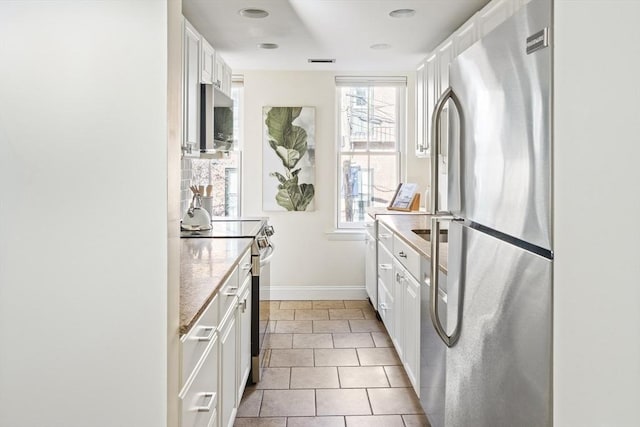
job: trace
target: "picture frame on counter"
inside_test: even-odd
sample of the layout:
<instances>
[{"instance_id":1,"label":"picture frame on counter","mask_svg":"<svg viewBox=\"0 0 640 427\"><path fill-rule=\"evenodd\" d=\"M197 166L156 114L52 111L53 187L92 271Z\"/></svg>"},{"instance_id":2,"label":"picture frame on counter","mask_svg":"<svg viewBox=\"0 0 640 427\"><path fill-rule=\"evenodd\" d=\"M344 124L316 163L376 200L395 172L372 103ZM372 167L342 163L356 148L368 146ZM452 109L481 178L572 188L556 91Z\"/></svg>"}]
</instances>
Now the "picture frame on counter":
<instances>
[{"instance_id":1,"label":"picture frame on counter","mask_svg":"<svg viewBox=\"0 0 640 427\"><path fill-rule=\"evenodd\" d=\"M417 183L400 183L397 188L393 198L387 208L388 210L407 211L415 211L419 210L420 199L420 195L417 191Z\"/></svg>"}]
</instances>

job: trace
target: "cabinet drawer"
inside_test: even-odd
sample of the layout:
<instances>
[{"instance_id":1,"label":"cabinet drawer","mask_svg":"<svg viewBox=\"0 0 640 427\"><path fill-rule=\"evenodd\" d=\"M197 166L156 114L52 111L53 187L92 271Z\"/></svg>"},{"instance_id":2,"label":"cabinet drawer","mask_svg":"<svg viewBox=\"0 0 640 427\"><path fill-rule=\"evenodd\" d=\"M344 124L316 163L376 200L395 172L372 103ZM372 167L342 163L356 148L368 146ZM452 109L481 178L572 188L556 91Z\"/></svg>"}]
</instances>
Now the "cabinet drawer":
<instances>
[{"instance_id":1,"label":"cabinet drawer","mask_svg":"<svg viewBox=\"0 0 640 427\"><path fill-rule=\"evenodd\" d=\"M234 305L237 300L237 297L239 289L239 278L238 267L236 267L227 279L220 288L219 294L220 306L219 316L220 322L231 306Z\"/></svg>"},{"instance_id":2,"label":"cabinet drawer","mask_svg":"<svg viewBox=\"0 0 640 427\"><path fill-rule=\"evenodd\" d=\"M377 267L379 280L384 282L385 286L389 287L392 283L393 277L393 258L391 254L383 245L379 244L378 249L378 263Z\"/></svg>"},{"instance_id":3,"label":"cabinet drawer","mask_svg":"<svg viewBox=\"0 0 640 427\"><path fill-rule=\"evenodd\" d=\"M180 394L182 407L181 414L182 421L181 427L208 427L215 419L217 415L218 388L218 344L217 335L207 348L201 361L196 368L194 375L187 384Z\"/></svg>"},{"instance_id":4,"label":"cabinet drawer","mask_svg":"<svg viewBox=\"0 0 640 427\"><path fill-rule=\"evenodd\" d=\"M181 338L182 361L181 384L183 386L192 374L209 343L213 341L217 333L219 314L218 295L216 295L195 324L189 332Z\"/></svg>"},{"instance_id":5,"label":"cabinet drawer","mask_svg":"<svg viewBox=\"0 0 640 427\"><path fill-rule=\"evenodd\" d=\"M412 276L418 280L420 280L420 257L417 252L401 239L394 235L394 250L393 254L408 271Z\"/></svg>"},{"instance_id":6,"label":"cabinet drawer","mask_svg":"<svg viewBox=\"0 0 640 427\"><path fill-rule=\"evenodd\" d=\"M251 274L251 266L252 268L251 260L251 251L249 248L242 257L238 265L239 271L239 282L241 283L246 276Z\"/></svg>"},{"instance_id":7,"label":"cabinet drawer","mask_svg":"<svg viewBox=\"0 0 640 427\"><path fill-rule=\"evenodd\" d=\"M394 235L392 231L383 224L379 222L378 229L378 242L387 248L386 249L393 253L393 237Z\"/></svg>"}]
</instances>

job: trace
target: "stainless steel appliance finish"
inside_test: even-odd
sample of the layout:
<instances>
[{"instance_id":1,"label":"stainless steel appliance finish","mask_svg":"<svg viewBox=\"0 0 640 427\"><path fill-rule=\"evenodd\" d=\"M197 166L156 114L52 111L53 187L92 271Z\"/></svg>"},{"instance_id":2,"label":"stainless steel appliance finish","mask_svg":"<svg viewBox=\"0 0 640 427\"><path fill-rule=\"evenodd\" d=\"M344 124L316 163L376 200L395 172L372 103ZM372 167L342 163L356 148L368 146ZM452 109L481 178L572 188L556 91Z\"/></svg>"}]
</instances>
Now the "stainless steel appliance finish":
<instances>
[{"instance_id":1,"label":"stainless steel appliance finish","mask_svg":"<svg viewBox=\"0 0 640 427\"><path fill-rule=\"evenodd\" d=\"M210 84L200 84L200 152L204 154L214 154L218 150L224 151L230 149L230 144L224 144L224 141L218 141L215 139L214 120L214 109L217 107L228 107L233 108L233 101L216 87Z\"/></svg>"},{"instance_id":2,"label":"stainless steel appliance finish","mask_svg":"<svg viewBox=\"0 0 640 427\"><path fill-rule=\"evenodd\" d=\"M251 381L254 383L260 382L262 375L262 371L268 361L266 355L266 344L269 336L268 321L270 314L269 304L270 296L270 264L275 248L269 238L274 234L274 228L266 224L260 230L256 236L252 246L252 283L251 346L252 360Z\"/></svg>"},{"instance_id":3,"label":"stainless steel appliance finish","mask_svg":"<svg viewBox=\"0 0 640 427\"><path fill-rule=\"evenodd\" d=\"M445 410L445 384L446 362L446 348L431 323L430 308L431 279L426 276L421 287L421 293L420 356L420 401L432 427L439 427L444 426ZM439 318L446 329L447 326L447 294L443 288L445 284L442 276L439 282L439 289L437 293ZM431 263L426 261L427 270Z\"/></svg>"},{"instance_id":4,"label":"stainless steel appliance finish","mask_svg":"<svg viewBox=\"0 0 640 427\"><path fill-rule=\"evenodd\" d=\"M458 340L451 348L447 348L446 365L446 426L452 426L531 427L552 425L551 410L551 340L552 260L543 257L454 221L450 226L448 297L447 320L458 317L458 305L461 300L461 332ZM449 325L450 331L459 325Z\"/></svg>"},{"instance_id":5,"label":"stainless steel appliance finish","mask_svg":"<svg viewBox=\"0 0 640 427\"><path fill-rule=\"evenodd\" d=\"M460 147L455 140L449 150L450 171L448 175L449 209L453 214L546 249L552 249L551 209L552 193L550 106L551 98L551 48L544 48L527 55L527 37L550 27L550 0L538 0L532 2L453 61L450 67L450 84L462 107L462 111L458 111L463 132Z\"/></svg>"},{"instance_id":6,"label":"stainless steel appliance finish","mask_svg":"<svg viewBox=\"0 0 640 427\"><path fill-rule=\"evenodd\" d=\"M439 238L431 241L432 260L429 307L430 327L441 340L440 348L446 352L445 369L436 372L445 376L444 418L420 398L432 425L488 427L515 426L548 426L552 424L552 243L552 188L550 120L551 48L545 46L549 38L538 41L540 33L547 37L551 22L550 0L534 0L453 61L450 70L450 87L437 107L441 107L450 98L455 102L452 108L459 119L459 141L450 141L448 175L448 202L451 212L438 212L432 219L432 233L437 233L441 222L449 222L446 316L442 316L438 268ZM438 146L432 146L432 174L438 175ZM438 135L442 108L437 108L433 118L434 135Z\"/></svg>"}]
</instances>

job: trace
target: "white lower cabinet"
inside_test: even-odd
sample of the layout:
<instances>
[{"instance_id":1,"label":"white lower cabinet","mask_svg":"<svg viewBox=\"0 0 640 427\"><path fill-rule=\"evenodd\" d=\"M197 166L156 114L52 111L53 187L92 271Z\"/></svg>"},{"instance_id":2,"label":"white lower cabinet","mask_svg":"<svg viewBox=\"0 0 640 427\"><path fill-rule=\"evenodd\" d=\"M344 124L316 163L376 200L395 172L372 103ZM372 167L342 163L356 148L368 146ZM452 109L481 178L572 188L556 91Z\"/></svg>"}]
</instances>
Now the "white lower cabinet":
<instances>
[{"instance_id":1,"label":"white lower cabinet","mask_svg":"<svg viewBox=\"0 0 640 427\"><path fill-rule=\"evenodd\" d=\"M413 276L406 274L405 287L403 297L403 321L404 341L403 362L405 370L414 389L419 397L420 358L420 284Z\"/></svg>"},{"instance_id":2,"label":"white lower cabinet","mask_svg":"<svg viewBox=\"0 0 640 427\"><path fill-rule=\"evenodd\" d=\"M393 266L392 255L384 244L382 240L378 240L378 265L377 269L378 285L378 307L380 316L390 336L393 337L394 331L394 307L395 303L394 298Z\"/></svg>"},{"instance_id":3,"label":"white lower cabinet","mask_svg":"<svg viewBox=\"0 0 640 427\"><path fill-rule=\"evenodd\" d=\"M421 294L420 283L417 277L421 276L421 259L419 254L401 238L379 223L379 230L383 229L390 233L385 242L378 240L378 287L379 313L412 385L418 396L420 388L420 348Z\"/></svg>"},{"instance_id":4,"label":"white lower cabinet","mask_svg":"<svg viewBox=\"0 0 640 427\"><path fill-rule=\"evenodd\" d=\"M237 401L240 402L243 392L251 371L251 307L252 303L251 298L251 284L252 276L249 274L244 280L243 284L240 288L237 313L238 325L238 340L239 360L237 372L238 387L237 388L238 392Z\"/></svg>"},{"instance_id":5,"label":"white lower cabinet","mask_svg":"<svg viewBox=\"0 0 640 427\"><path fill-rule=\"evenodd\" d=\"M377 244L375 236L375 228L367 228L365 235L365 287L371 303L375 310L378 311L377 269ZM375 222L365 224L368 226L375 227Z\"/></svg>"},{"instance_id":6,"label":"white lower cabinet","mask_svg":"<svg viewBox=\"0 0 640 427\"><path fill-rule=\"evenodd\" d=\"M182 403L182 427L208 427L216 423L218 394L217 389L218 359L217 355L218 351L218 341L216 337L209 345L202 360L190 382L187 384L181 397Z\"/></svg>"},{"instance_id":7,"label":"white lower cabinet","mask_svg":"<svg viewBox=\"0 0 640 427\"><path fill-rule=\"evenodd\" d=\"M181 403L181 427L233 427L238 407L251 371L251 255L248 249L241 258L240 265L231 272L214 298L188 333L181 337L181 379L182 389L179 395Z\"/></svg>"},{"instance_id":8,"label":"white lower cabinet","mask_svg":"<svg viewBox=\"0 0 640 427\"><path fill-rule=\"evenodd\" d=\"M416 279L398 260L394 258L394 318L395 330L392 340L412 385L417 393L419 393L419 382L420 350L419 346L420 340L420 284Z\"/></svg>"},{"instance_id":9,"label":"white lower cabinet","mask_svg":"<svg viewBox=\"0 0 640 427\"><path fill-rule=\"evenodd\" d=\"M394 279L393 284L393 300L394 302L393 321L395 328L391 336L392 341L401 360L404 360L404 348L405 344L404 339L404 327L405 317L403 313L404 309L404 296L407 277L406 279L407 274L397 260L394 259L393 263L394 267L393 274Z\"/></svg>"},{"instance_id":10,"label":"white lower cabinet","mask_svg":"<svg viewBox=\"0 0 640 427\"><path fill-rule=\"evenodd\" d=\"M234 303L234 307L228 311L220 327L220 427L231 427L234 422L238 404L237 393L238 388L237 383L237 330L236 313L237 307Z\"/></svg>"}]
</instances>

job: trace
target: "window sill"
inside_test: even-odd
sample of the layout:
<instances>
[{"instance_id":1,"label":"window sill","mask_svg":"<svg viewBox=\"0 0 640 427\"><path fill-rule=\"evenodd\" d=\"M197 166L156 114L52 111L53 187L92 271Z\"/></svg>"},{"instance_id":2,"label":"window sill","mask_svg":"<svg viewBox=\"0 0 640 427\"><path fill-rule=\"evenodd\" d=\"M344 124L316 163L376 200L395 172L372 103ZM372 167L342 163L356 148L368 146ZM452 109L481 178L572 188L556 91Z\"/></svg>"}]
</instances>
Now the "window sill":
<instances>
[{"instance_id":1,"label":"window sill","mask_svg":"<svg viewBox=\"0 0 640 427\"><path fill-rule=\"evenodd\" d=\"M333 229L335 230L324 232L328 240L335 241L364 241L366 233L366 231L362 229Z\"/></svg>"}]
</instances>

